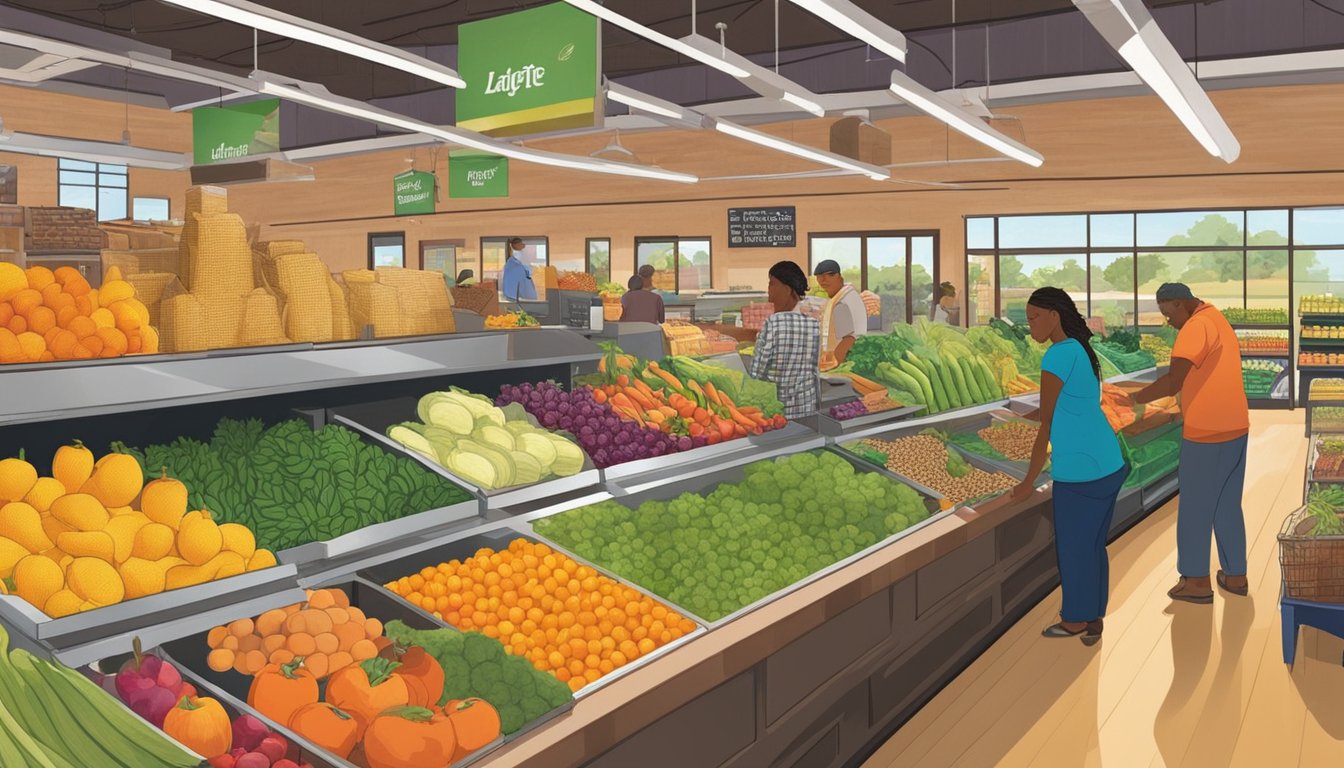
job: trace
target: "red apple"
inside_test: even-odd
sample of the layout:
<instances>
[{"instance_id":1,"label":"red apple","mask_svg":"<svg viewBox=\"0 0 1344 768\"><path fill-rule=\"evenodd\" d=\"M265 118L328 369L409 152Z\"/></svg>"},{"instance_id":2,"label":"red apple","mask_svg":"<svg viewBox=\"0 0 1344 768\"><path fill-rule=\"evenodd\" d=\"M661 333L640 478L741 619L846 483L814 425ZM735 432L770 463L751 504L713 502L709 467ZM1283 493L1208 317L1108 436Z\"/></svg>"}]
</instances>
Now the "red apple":
<instances>
[{"instance_id":1,"label":"red apple","mask_svg":"<svg viewBox=\"0 0 1344 768\"><path fill-rule=\"evenodd\" d=\"M211 768L235 768L236 764L236 760L230 753L212 758L207 761Z\"/></svg>"},{"instance_id":2,"label":"red apple","mask_svg":"<svg viewBox=\"0 0 1344 768\"><path fill-rule=\"evenodd\" d=\"M261 740L255 751L265 754L269 759L268 766L282 759L284 759L289 746L287 740L277 734L272 734Z\"/></svg>"},{"instance_id":3,"label":"red apple","mask_svg":"<svg viewBox=\"0 0 1344 768\"><path fill-rule=\"evenodd\" d=\"M242 715L234 720L232 725L233 743L235 747L240 747L247 751L257 751L258 746L270 733L269 728L257 718L250 715Z\"/></svg>"},{"instance_id":4,"label":"red apple","mask_svg":"<svg viewBox=\"0 0 1344 768\"><path fill-rule=\"evenodd\" d=\"M248 752L238 759L235 763L234 768L271 768L271 762L267 756L259 752Z\"/></svg>"}]
</instances>

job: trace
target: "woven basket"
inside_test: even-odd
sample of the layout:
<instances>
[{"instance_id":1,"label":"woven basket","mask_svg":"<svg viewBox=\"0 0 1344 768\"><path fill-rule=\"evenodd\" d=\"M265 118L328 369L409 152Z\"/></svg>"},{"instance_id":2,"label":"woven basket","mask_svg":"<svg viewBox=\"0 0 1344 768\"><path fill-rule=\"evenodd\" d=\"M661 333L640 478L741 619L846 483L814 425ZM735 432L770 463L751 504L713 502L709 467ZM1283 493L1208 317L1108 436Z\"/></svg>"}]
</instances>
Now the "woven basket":
<instances>
[{"instance_id":1,"label":"woven basket","mask_svg":"<svg viewBox=\"0 0 1344 768\"><path fill-rule=\"evenodd\" d=\"M228 205L227 190L221 187L207 186L189 188L186 192L186 220L190 222L191 214L213 215L228 213Z\"/></svg>"},{"instance_id":2,"label":"woven basket","mask_svg":"<svg viewBox=\"0 0 1344 768\"><path fill-rule=\"evenodd\" d=\"M209 348L211 339L206 324L205 308L198 298L189 293L183 292L163 300L161 307L160 350L167 353L203 351Z\"/></svg>"},{"instance_id":3,"label":"woven basket","mask_svg":"<svg viewBox=\"0 0 1344 768\"><path fill-rule=\"evenodd\" d=\"M320 343L332 341L333 335L333 315L331 295L328 285L331 279L326 267L316 255L311 253L301 253L281 256L275 259L278 278L277 287L284 302L285 332L292 341Z\"/></svg>"},{"instance_id":4,"label":"woven basket","mask_svg":"<svg viewBox=\"0 0 1344 768\"><path fill-rule=\"evenodd\" d=\"M1328 603L1344 603L1344 536L1329 536L1313 537L1299 532L1311 517L1305 506L1288 516L1278 536L1280 547L1280 561L1285 592L1289 598Z\"/></svg>"},{"instance_id":5,"label":"woven basket","mask_svg":"<svg viewBox=\"0 0 1344 768\"><path fill-rule=\"evenodd\" d=\"M379 283L395 288L401 309L403 335L414 335L452 333L456 329L452 312L453 302L441 273L400 268L381 267L375 270Z\"/></svg>"},{"instance_id":6,"label":"woven basket","mask_svg":"<svg viewBox=\"0 0 1344 768\"><path fill-rule=\"evenodd\" d=\"M184 282L194 294L203 297L237 299L256 288L253 276L252 251L247 241L246 229L240 217L232 213L211 216L191 215L185 228L182 243L186 253L183 262Z\"/></svg>"},{"instance_id":7,"label":"woven basket","mask_svg":"<svg viewBox=\"0 0 1344 768\"><path fill-rule=\"evenodd\" d=\"M357 282L351 283L347 282L347 288L351 320L357 336L367 326L372 326L374 338L385 338L403 335L400 307L398 301L398 292L393 287L374 282Z\"/></svg>"},{"instance_id":8,"label":"woven basket","mask_svg":"<svg viewBox=\"0 0 1344 768\"><path fill-rule=\"evenodd\" d=\"M163 272L127 274L124 279L134 287L136 297L149 309L150 324L156 326L160 325L160 309L165 291L177 278L174 274Z\"/></svg>"},{"instance_id":9,"label":"woven basket","mask_svg":"<svg viewBox=\"0 0 1344 768\"><path fill-rule=\"evenodd\" d=\"M327 284L332 306L332 332L333 340L338 341L352 340L356 338L356 332L351 318L347 296L344 287L333 279L329 279Z\"/></svg>"},{"instance_id":10,"label":"woven basket","mask_svg":"<svg viewBox=\"0 0 1344 768\"><path fill-rule=\"evenodd\" d=\"M615 296L603 295L602 299L604 320L610 322L615 322L620 321L623 311L622 296Z\"/></svg>"},{"instance_id":11,"label":"woven basket","mask_svg":"<svg viewBox=\"0 0 1344 768\"><path fill-rule=\"evenodd\" d=\"M242 317L239 329L237 343L243 346L260 346L289 343L290 339L285 335L282 323L279 297L264 288L258 288L244 296Z\"/></svg>"}]
</instances>

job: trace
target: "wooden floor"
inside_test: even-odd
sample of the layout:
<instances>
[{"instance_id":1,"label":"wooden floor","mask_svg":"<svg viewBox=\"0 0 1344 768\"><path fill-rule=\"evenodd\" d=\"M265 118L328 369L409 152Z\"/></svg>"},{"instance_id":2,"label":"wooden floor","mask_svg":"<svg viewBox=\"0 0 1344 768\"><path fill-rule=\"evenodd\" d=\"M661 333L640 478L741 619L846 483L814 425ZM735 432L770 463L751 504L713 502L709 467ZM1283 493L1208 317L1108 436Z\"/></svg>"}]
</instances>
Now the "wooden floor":
<instances>
[{"instance_id":1,"label":"wooden floor","mask_svg":"<svg viewBox=\"0 0 1344 768\"><path fill-rule=\"evenodd\" d=\"M1159 510L1110 546L1112 594L1103 642L1090 650L1074 640L1046 640L1038 632L1057 620L1061 594L1057 589L937 696L864 764L864 768L947 766L1039 766L1043 768L1082 766L1254 766L1258 768L1344 766L1344 640L1305 628L1292 671L1282 661L1278 601L1280 581L1276 535L1285 517L1301 504L1307 442L1303 436L1304 412L1253 412L1244 501L1252 592L1249 599L1217 595L1213 607L1172 602L1164 593L1176 582L1175 501Z\"/></svg>"}]
</instances>

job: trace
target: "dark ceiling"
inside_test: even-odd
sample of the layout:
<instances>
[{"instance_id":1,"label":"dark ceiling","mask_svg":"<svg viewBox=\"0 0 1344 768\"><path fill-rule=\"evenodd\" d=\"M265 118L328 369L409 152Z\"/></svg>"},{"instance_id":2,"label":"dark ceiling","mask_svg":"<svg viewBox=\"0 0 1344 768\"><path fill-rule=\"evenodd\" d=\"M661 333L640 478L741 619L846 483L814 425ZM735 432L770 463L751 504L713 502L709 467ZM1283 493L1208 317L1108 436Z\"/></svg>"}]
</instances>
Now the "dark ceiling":
<instances>
[{"instance_id":1,"label":"dark ceiling","mask_svg":"<svg viewBox=\"0 0 1344 768\"><path fill-rule=\"evenodd\" d=\"M0 0L2 4L137 39L141 42L173 50L176 60L245 75L253 65L253 30L152 0ZM454 48L459 24L546 3L520 0L398 0L386 3L363 0L267 0L263 5L391 45L407 48L446 64L455 65ZM257 52L260 68L324 84L334 92L360 99L380 99L437 89L435 84L335 52L262 33ZM857 0L858 4L893 27L906 33L1073 11L1071 0ZM715 22L726 22L728 46L742 54L763 54L775 50L775 3L770 0L699 0L695 27L702 35L715 36ZM686 64L678 55L611 25L603 25L603 70L609 76L622 77ZM691 0L608 0L609 7L675 38L691 32ZM780 49L788 50L853 40L785 0L779 3ZM1147 0L1152 7L1188 4L1196 0Z\"/></svg>"}]
</instances>

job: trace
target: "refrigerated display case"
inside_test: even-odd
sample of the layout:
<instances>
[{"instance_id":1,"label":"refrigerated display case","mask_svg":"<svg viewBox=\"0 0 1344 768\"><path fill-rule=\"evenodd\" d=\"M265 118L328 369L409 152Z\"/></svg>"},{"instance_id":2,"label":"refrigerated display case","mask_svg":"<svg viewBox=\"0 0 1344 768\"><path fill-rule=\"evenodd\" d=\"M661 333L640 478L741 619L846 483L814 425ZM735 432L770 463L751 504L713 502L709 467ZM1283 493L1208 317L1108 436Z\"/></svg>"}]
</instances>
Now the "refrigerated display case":
<instances>
[{"instance_id":1,"label":"refrigerated display case","mask_svg":"<svg viewBox=\"0 0 1344 768\"><path fill-rule=\"evenodd\" d=\"M451 625L452 581L430 573L523 546L546 547L597 580L563 595L540 580L531 606L474 624L542 667L533 652L555 643L544 625L555 604L610 584L689 622L690 630L665 643L641 618L625 638L588 610L569 611L594 659L584 660L583 717L539 716L477 757L479 765L628 765L635 754L673 754L689 765L719 765L740 752L749 764L771 764L803 753L839 719L853 724L835 746L849 755L888 733L1056 584L1048 485L1020 505L999 496L946 502L940 494L839 449L836 441L913 435L930 428L949 434L979 431L992 419L1018 418L1032 411L1029 395L893 422L857 425L846 435L831 438L801 424L629 464L589 470L579 486L528 486L525 493L492 494L453 477L471 496L466 503L424 511L287 550L263 586L222 582L156 596L172 607L146 613L141 599L121 606L137 616L132 625L92 610L69 632L53 638L36 608L26 618L0 613L0 620L26 644L77 667L125 654L133 637L183 663L192 677L239 712L249 711L242 679L222 680L205 659L211 630L309 600L311 589L342 588L354 603L367 597L422 628ZM577 376L595 371L602 351L576 333L543 331L279 350L265 354L200 355L21 371L10 376L15 395L0 413L0 437L40 455L77 435L99 451L117 441L146 447L186 438L206 442L222 419L260 419L266 426L301 417L309 425L358 424L361 444L404 460L412 455L381 433L407 409L374 421L366 415L400 401L414 414L415 398L455 386L490 396L506 385L551 379L569 387ZM781 494L779 511L756 510L756 523L709 559L687 550L657 514L710 515L763 469L818 461L853 480L819 480ZM643 545L638 552L583 536L581 521L595 514L622 518L619 541ZM912 500L922 512L868 519L869 493ZM1164 484L1160 493L1138 488L1127 523L1156 508L1174 488ZM415 576L444 586L444 594L399 594L387 585ZM786 527L826 550L794 552L769 538ZM971 465L1021 478L1021 464L965 454ZM678 592L688 572L707 585L743 583L738 591ZM606 642L633 642L640 655L616 667ZM495 597L487 588L471 602L488 613ZM448 481L423 455L417 468ZM856 518L842 525L828 525L835 512ZM767 733L756 729L759 718L775 724Z\"/></svg>"}]
</instances>

